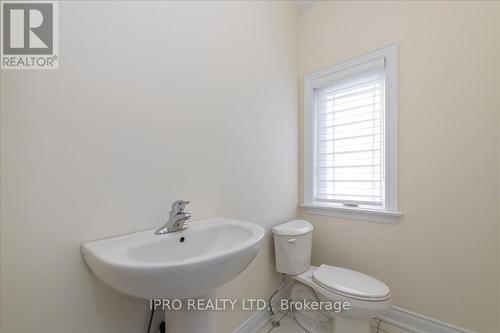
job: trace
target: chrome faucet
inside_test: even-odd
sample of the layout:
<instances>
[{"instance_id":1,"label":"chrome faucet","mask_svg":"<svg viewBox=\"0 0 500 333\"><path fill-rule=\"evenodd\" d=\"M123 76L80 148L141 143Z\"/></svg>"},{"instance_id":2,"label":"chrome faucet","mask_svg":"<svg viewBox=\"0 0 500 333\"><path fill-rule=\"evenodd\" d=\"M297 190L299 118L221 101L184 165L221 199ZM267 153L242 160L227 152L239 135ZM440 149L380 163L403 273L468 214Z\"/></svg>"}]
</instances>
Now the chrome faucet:
<instances>
[{"instance_id":1,"label":"chrome faucet","mask_svg":"<svg viewBox=\"0 0 500 333\"><path fill-rule=\"evenodd\" d=\"M191 218L191 214L184 211L185 205L190 203L190 201L178 200L173 203L171 208L170 215L168 222L156 231L155 234L164 234L178 231L187 229L189 226L185 222Z\"/></svg>"}]
</instances>

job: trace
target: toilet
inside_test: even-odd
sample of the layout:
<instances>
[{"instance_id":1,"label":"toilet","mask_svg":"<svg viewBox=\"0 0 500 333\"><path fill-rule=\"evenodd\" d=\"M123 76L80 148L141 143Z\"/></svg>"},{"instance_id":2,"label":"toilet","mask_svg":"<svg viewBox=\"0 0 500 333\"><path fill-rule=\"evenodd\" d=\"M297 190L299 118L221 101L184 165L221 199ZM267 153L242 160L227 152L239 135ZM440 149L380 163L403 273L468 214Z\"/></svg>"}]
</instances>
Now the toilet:
<instances>
[{"instance_id":1,"label":"toilet","mask_svg":"<svg viewBox=\"0 0 500 333\"><path fill-rule=\"evenodd\" d=\"M295 280L290 292L290 300L303 304L305 300L315 302L321 308L314 311L309 308L296 306L294 310L295 318L300 325L310 333L370 333L370 322L373 317L380 316L392 306L392 300L389 288L382 282L368 275L341 267L331 266L322 264L318 267L311 266L312 237L313 227L307 220L294 220L272 228L274 239L276 266L277 271L286 275ZM339 304L349 304L339 310ZM324 305L330 303L330 307Z\"/></svg>"}]
</instances>

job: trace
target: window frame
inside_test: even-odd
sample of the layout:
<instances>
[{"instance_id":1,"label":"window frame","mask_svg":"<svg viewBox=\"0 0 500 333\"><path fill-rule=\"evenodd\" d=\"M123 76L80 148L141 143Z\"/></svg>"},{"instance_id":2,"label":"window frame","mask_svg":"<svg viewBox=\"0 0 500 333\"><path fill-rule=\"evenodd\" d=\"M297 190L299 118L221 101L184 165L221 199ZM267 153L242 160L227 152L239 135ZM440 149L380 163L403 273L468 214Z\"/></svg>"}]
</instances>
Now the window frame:
<instances>
[{"instance_id":1,"label":"window frame","mask_svg":"<svg viewBox=\"0 0 500 333\"><path fill-rule=\"evenodd\" d=\"M398 136L397 129L397 108L398 84L397 80L398 50L398 44L390 45L312 73L304 75L304 137L303 141L304 147L303 170L303 201L301 205L309 214L333 216L343 218L395 224L397 219L401 214L398 210L398 197L397 152L398 146L397 140ZM344 73L370 62L376 61L384 58L385 66L385 131L384 135L385 145L385 158L384 162L385 170L385 207L381 209L374 209L358 207L347 207L314 200L314 192L316 151L316 121L314 91L323 82L325 87L328 83L333 81Z\"/></svg>"}]
</instances>

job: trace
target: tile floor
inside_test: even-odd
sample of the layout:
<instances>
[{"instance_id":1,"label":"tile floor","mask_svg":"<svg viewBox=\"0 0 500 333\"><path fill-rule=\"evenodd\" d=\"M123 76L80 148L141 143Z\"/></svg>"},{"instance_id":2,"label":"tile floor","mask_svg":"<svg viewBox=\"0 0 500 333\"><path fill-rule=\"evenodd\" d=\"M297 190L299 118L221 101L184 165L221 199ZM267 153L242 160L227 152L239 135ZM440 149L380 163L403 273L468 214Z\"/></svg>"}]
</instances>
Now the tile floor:
<instances>
[{"instance_id":1,"label":"tile floor","mask_svg":"<svg viewBox=\"0 0 500 333\"><path fill-rule=\"evenodd\" d=\"M270 320L258 333L308 333L299 326L295 320L292 311L287 312L279 312L273 317L273 320ZM371 325L372 333L413 333L381 321L377 319L373 319ZM276 327L271 326L274 319L280 322L280 326Z\"/></svg>"}]
</instances>

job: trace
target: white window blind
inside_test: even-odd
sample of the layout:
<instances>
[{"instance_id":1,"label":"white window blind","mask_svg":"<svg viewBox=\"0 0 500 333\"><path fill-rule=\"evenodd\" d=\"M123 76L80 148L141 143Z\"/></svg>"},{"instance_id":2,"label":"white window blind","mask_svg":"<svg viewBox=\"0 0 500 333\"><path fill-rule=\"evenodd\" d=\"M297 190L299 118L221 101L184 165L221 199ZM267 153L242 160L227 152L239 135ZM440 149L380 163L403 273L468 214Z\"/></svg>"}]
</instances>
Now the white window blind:
<instances>
[{"instance_id":1,"label":"white window blind","mask_svg":"<svg viewBox=\"0 0 500 333\"><path fill-rule=\"evenodd\" d=\"M314 89L314 102L316 125L315 138L316 144L314 184L313 196L315 201L335 203L347 206L359 206L364 205L383 208L384 204L385 183L384 178L384 109L384 92L385 72L383 65L378 68L371 68L367 71L348 76L321 86Z\"/></svg>"}]
</instances>

